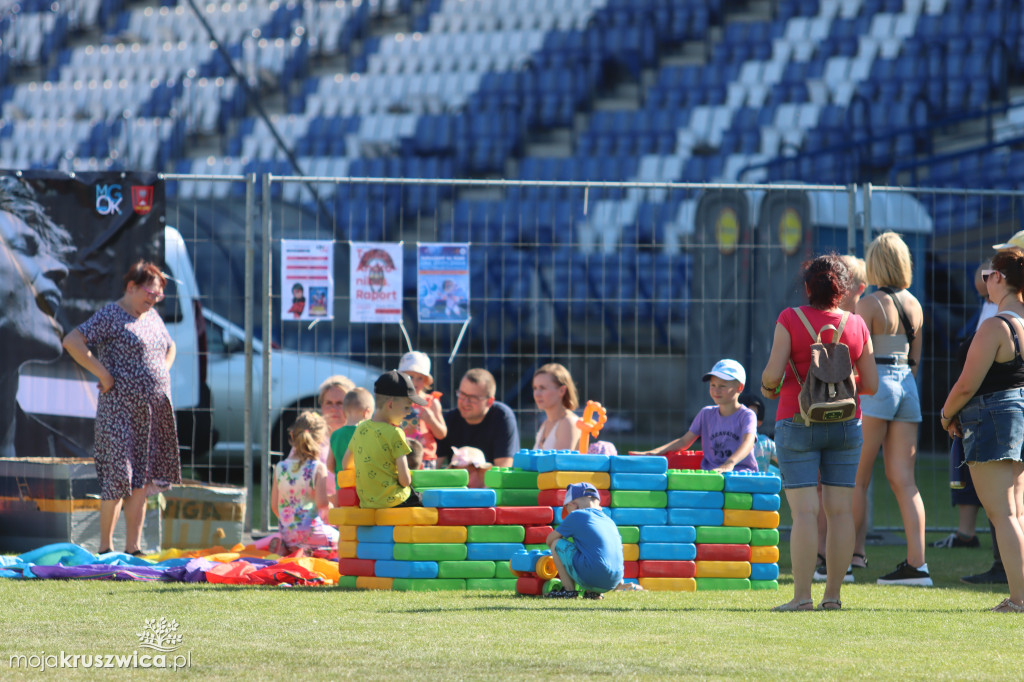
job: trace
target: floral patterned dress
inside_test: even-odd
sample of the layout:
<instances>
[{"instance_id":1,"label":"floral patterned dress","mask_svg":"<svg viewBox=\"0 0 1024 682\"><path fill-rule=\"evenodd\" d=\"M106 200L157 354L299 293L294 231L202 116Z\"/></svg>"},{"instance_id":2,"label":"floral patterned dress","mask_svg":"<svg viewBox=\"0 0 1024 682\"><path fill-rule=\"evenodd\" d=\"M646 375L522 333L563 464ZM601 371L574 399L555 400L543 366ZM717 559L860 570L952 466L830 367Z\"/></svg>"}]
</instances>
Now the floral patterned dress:
<instances>
[{"instance_id":1,"label":"floral patterned dress","mask_svg":"<svg viewBox=\"0 0 1024 682\"><path fill-rule=\"evenodd\" d=\"M151 491L165 489L174 483L180 483L180 459L175 418L170 396L170 377L166 359L172 340L159 314L151 310L136 318L116 303L109 303L78 327L86 342L114 378L114 387L99 395L95 428L95 459L102 500L115 500L129 497L134 490L148 487Z\"/></svg>"},{"instance_id":2,"label":"floral patterned dress","mask_svg":"<svg viewBox=\"0 0 1024 682\"><path fill-rule=\"evenodd\" d=\"M304 461L289 457L277 464L275 474L278 487L278 513L280 524L280 536L290 550L300 549L308 550L336 548L339 534L337 529L323 522L316 506L314 485L320 460L316 459Z\"/></svg>"}]
</instances>

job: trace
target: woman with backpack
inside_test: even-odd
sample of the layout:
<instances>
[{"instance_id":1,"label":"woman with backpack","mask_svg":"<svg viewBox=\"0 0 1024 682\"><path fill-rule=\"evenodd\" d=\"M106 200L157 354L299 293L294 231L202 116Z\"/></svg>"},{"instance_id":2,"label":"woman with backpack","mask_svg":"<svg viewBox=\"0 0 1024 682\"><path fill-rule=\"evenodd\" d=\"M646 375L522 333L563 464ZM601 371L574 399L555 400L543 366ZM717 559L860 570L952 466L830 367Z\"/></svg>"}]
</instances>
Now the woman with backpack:
<instances>
[{"instance_id":1,"label":"woman with backpack","mask_svg":"<svg viewBox=\"0 0 1024 682\"><path fill-rule=\"evenodd\" d=\"M879 380L878 392L861 401L864 440L854 495L854 515L857 532L853 563L854 569L867 567L865 554L867 493L880 447L883 455L886 477L898 503L907 539L907 557L893 571L877 579L878 584L928 586L933 585L925 559L925 510L915 479L918 426L922 418L916 378L922 351L923 310L918 300L908 290L912 280L912 266L909 248L897 233L885 232L869 243L866 254L866 270L869 283L878 287L877 291L860 299L856 308L871 333Z\"/></svg>"},{"instance_id":2,"label":"woman with backpack","mask_svg":"<svg viewBox=\"0 0 1024 682\"><path fill-rule=\"evenodd\" d=\"M995 530L1009 589L1009 597L992 610L1007 613L1024 613L1024 464L1021 457L1024 440L1024 358L1021 353L1024 342L1024 253L1018 247L997 251L990 268L982 271L989 297L998 306L998 313L982 323L961 360L963 370L940 411L940 425L954 437L962 437L965 456L976 491Z\"/></svg>"},{"instance_id":3,"label":"woman with backpack","mask_svg":"<svg viewBox=\"0 0 1024 682\"><path fill-rule=\"evenodd\" d=\"M822 499L829 528L826 551L827 581L819 609L841 609L840 590L853 553L855 534L852 510L853 493L862 440L858 394L873 395L878 381L870 335L862 319L839 308L852 283L848 267L837 254L819 256L805 265L803 279L808 305L783 310L778 318L771 353L760 382L763 396L780 401L776 413L776 447L785 492L793 517L790 546L795 595L791 601L774 608L779 611L802 611L814 609L811 591L817 548L818 481L820 472Z\"/></svg>"}]
</instances>

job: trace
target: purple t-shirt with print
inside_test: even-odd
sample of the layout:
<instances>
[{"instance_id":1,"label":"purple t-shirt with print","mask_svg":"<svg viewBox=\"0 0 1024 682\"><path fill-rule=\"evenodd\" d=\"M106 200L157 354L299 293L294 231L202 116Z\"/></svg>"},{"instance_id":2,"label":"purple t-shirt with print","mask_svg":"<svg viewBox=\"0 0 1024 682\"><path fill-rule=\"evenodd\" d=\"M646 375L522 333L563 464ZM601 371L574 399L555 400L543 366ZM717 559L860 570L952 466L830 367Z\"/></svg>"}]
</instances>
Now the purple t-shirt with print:
<instances>
[{"instance_id":1,"label":"purple t-shirt with print","mask_svg":"<svg viewBox=\"0 0 1024 682\"><path fill-rule=\"evenodd\" d=\"M692 422L689 431L701 437L703 452L702 469L711 470L725 462L735 451L746 434L756 434L757 425L755 413L743 405L729 417L722 416L718 407L713 405L703 408ZM733 468L737 471L759 471L752 448L750 453Z\"/></svg>"}]
</instances>

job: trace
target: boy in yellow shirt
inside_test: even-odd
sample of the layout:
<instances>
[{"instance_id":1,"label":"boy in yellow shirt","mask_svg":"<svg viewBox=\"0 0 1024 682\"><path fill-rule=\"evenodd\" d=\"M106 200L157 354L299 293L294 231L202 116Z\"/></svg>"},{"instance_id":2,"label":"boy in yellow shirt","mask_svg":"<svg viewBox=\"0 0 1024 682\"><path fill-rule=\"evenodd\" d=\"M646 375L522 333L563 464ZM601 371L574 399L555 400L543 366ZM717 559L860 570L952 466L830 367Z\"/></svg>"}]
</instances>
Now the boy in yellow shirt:
<instances>
[{"instance_id":1,"label":"boy in yellow shirt","mask_svg":"<svg viewBox=\"0 0 1024 682\"><path fill-rule=\"evenodd\" d=\"M375 410L371 418L359 424L349 443L343 462L343 468L347 469L354 465L358 498L362 508L422 507L421 494L411 488L411 475L406 456L411 450L404 433L398 426L414 404L425 406L427 401L420 397L408 375L393 370L380 376L374 384Z\"/></svg>"}]
</instances>

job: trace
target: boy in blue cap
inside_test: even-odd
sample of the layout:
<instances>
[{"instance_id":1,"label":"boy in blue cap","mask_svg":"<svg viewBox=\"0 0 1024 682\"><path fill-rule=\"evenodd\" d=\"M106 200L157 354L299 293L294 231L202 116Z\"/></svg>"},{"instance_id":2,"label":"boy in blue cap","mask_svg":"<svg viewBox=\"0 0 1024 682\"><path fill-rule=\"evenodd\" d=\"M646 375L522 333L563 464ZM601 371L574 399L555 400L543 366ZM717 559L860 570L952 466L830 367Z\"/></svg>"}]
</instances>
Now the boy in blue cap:
<instances>
[{"instance_id":1,"label":"boy in blue cap","mask_svg":"<svg viewBox=\"0 0 1024 682\"><path fill-rule=\"evenodd\" d=\"M624 573L624 561L621 537L615 523L602 511L598 490L590 483L583 482L567 485L562 511L567 514L556 530L551 532L546 539L546 544L551 548L555 564L562 583L562 589L550 592L547 596L551 598L574 598L578 596L578 588L584 590L583 597L591 599L603 599L603 593L616 588L622 581Z\"/></svg>"}]
</instances>

